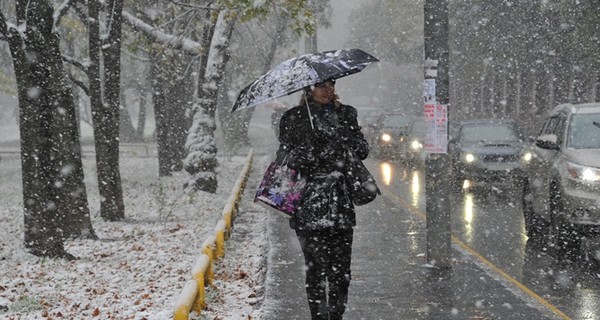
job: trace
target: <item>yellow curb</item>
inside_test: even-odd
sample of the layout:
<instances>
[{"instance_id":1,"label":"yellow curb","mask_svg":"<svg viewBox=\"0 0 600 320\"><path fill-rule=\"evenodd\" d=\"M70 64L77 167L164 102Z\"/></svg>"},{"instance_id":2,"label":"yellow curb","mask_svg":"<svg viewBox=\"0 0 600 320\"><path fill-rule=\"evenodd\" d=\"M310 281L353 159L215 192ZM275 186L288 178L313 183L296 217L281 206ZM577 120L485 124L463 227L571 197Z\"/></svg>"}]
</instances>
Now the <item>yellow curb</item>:
<instances>
[{"instance_id":1,"label":"yellow curb","mask_svg":"<svg viewBox=\"0 0 600 320\"><path fill-rule=\"evenodd\" d=\"M210 258L206 255L203 254L198 257L192 269L192 278L196 281L197 285L197 292L195 302L193 306L193 310L200 314L201 310L206 307L205 296L205 275L210 263Z\"/></svg>"},{"instance_id":2,"label":"yellow curb","mask_svg":"<svg viewBox=\"0 0 600 320\"><path fill-rule=\"evenodd\" d=\"M226 227L225 225L225 221L221 219L217 224L216 229L215 227L216 247L216 253L215 258L219 259L220 258L224 256L224 251L225 231Z\"/></svg>"},{"instance_id":3,"label":"yellow curb","mask_svg":"<svg viewBox=\"0 0 600 320\"><path fill-rule=\"evenodd\" d=\"M185 285L180 294L176 303L173 320L188 320L190 312L192 308L197 291L197 282L194 280L188 280Z\"/></svg>"},{"instance_id":4,"label":"yellow curb","mask_svg":"<svg viewBox=\"0 0 600 320\"><path fill-rule=\"evenodd\" d=\"M209 285L213 284L214 274L213 268L214 256L216 238L213 236L209 236L202 245L202 253L206 255L209 259L209 263L205 276L205 283Z\"/></svg>"}]
</instances>

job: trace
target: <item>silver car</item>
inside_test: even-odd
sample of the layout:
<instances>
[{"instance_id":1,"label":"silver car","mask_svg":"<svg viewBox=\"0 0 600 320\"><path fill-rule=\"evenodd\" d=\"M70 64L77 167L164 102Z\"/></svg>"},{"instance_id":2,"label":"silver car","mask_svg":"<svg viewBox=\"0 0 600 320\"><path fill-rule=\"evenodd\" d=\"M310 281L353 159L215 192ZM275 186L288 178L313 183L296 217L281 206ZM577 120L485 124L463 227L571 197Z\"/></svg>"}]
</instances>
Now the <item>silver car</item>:
<instances>
[{"instance_id":1,"label":"silver car","mask_svg":"<svg viewBox=\"0 0 600 320\"><path fill-rule=\"evenodd\" d=\"M526 175L527 167L531 157L527 144L516 123L510 120L483 119L479 120L471 120L462 122L458 130L457 138L450 140L448 148L452 164L452 190L459 191L474 185L498 184L516 184L520 186Z\"/></svg>"},{"instance_id":2,"label":"silver car","mask_svg":"<svg viewBox=\"0 0 600 320\"><path fill-rule=\"evenodd\" d=\"M524 200L526 229L529 237L534 240L549 240L550 247L565 253L576 253L580 250L581 240L585 237L598 232L600 227L600 102L576 105L568 104L558 105L547 117L532 149L533 158L530 164Z\"/></svg>"}]
</instances>

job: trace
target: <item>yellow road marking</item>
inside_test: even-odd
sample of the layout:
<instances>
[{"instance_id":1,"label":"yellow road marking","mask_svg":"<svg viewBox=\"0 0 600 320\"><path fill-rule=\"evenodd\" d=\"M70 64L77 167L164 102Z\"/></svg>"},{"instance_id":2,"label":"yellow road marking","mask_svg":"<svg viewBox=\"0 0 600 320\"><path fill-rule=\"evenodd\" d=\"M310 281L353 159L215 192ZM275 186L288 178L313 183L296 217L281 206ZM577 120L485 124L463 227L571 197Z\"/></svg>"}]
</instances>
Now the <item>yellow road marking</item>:
<instances>
[{"instance_id":1,"label":"yellow road marking","mask_svg":"<svg viewBox=\"0 0 600 320\"><path fill-rule=\"evenodd\" d=\"M455 236L451 235L452 242L456 243L470 254L475 257L504 278L543 305L552 311L556 315L565 320L572 320L570 318L556 307L527 287L503 271L459 239ZM383 193L389 197L399 202L403 207L423 220L426 221L426 213L409 204L403 199L389 191L389 188L383 188Z\"/></svg>"}]
</instances>

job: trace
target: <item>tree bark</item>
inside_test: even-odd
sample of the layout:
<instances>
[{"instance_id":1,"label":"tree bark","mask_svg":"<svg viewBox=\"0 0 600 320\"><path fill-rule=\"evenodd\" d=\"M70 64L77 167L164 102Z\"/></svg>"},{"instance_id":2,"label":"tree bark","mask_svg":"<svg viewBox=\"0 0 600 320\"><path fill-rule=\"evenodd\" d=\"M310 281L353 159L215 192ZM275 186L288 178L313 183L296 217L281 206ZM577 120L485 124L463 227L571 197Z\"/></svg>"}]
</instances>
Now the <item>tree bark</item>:
<instances>
[{"instance_id":1,"label":"tree bark","mask_svg":"<svg viewBox=\"0 0 600 320\"><path fill-rule=\"evenodd\" d=\"M4 18L0 13L0 32L11 35L8 39L16 76L19 97L22 173L23 177L24 233L25 247L33 254L38 256L57 257L70 259L75 258L64 250L63 238L82 235L95 237L91 224L83 175L76 109L61 56L58 36L53 30L53 8L45 1L29 1L16 1L17 24L27 26L23 37L15 30L5 28L6 24Z\"/></svg>"},{"instance_id":2,"label":"tree bark","mask_svg":"<svg viewBox=\"0 0 600 320\"><path fill-rule=\"evenodd\" d=\"M120 56L122 0L113 0L108 7L113 11L108 15L113 20L106 24L111 26L107 44L100 41L99 20L99 7L96 1L89 1L89 13L90 17L89 32L90 65L89 67L90 95L94 132L94 136L96 155L98 186L101 199L101 218L110 221L116 221L124 219L124 207L120 174L119 169L119 122L120 116L119 103L120 81ZM104 79L104 96L102 92L102 74ZM103 59L101 64L101 55Z\"/></svg>"},{"instance_id":3,"label":"tree bark","mask_svg":"<svg viewBox=\"0 0 600 320\"><path fill-rule=\"evenodd\" d=\"M187 54L166 49L160 52L156 51L151 54L152 66L152 80L155 120L156 120L156 137L158 150L159 176L170 176L174 172L182 170L185 151L184 146L190 122L185 113L193 101L193 80L190 75L186 73L186 63L190 63Z\"/></svg>"}]
</instances>

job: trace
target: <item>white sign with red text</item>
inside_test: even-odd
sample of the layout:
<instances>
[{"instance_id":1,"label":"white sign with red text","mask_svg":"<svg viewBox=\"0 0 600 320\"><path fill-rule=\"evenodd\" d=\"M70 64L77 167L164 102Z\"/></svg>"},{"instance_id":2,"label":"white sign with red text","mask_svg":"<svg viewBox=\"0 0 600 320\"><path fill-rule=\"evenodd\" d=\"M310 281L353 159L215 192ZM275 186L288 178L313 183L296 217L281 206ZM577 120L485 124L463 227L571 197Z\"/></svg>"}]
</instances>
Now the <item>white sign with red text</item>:
<instances>
[{"instance_id":1,"label":"white sign with red text","mask_svg":"<svg viewBox=\"0 0 600 320\"><path fill-rule=\"evenodd\" d=\"M426 134L424 146L424 151L431 153L447 153L448 131L448 106L439 104L434 101L430 100L424 104L424 114L426 125Z\"/></svg>"}]
</instances>

